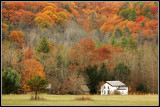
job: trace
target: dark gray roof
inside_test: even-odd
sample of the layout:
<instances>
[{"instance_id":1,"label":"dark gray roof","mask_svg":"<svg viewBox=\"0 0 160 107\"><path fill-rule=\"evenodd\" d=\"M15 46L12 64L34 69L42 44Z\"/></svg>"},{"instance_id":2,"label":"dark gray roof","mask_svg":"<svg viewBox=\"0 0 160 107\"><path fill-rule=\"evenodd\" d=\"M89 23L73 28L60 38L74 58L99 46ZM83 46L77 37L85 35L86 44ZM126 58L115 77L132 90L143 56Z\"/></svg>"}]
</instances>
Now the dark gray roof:
<instances>
[{"instance_id":1,"label":"dark gray roof","mask_svg":"<svg viewBox=\"0 0 160 107\"><path fill-rule=\"evenodd\" d=\"M127 86L125 84L120 81L107 81L105 82L112 86Z\"/></svg>"},{"instance_id":2,"label":"dark gray roof","mask_svg":"<svg viewBox=\"0 0 160 107\"><path fill-rule=\"evenodd\" d=\"M90 90L87 85L81 85L81 89L84 91L90 91Z\"/></svg>"},{"instance_id":3,"label":"dark gray roof","mask_svg":"<svg viewBox=\"0 0 160 107\"><path fill-rule=\"evenodd\" d=\"M118 90L126 90L128 88L124 87L118 87L117 91Z\"/></svg>"}]
</instances>

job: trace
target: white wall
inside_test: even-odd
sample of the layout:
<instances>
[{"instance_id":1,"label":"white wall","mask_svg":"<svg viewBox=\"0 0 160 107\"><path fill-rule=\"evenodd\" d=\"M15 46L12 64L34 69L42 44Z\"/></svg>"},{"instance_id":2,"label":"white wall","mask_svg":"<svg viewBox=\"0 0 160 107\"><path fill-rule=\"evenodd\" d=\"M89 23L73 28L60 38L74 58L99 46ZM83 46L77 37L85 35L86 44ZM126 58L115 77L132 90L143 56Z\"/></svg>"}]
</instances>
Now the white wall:
<instances>
[{"instance_id":1,"label":"white wall","mask_svg":"<svg viewBox=\"0 0 160 107\"><path fill-rule=\"evenodd\" d=\"M106 83L102 86L101 87L101 95L108 95L110 92L111 95L114 94L114 90L120 91L119 92L123 95L128 95L128 86L127 88L126 86L127 89L125 90L117 90L118 87L113 87L111 86L107 83ZM109 90L108 88L109 86ZM108 92L109 92L109 93L108 94Z\"/></svg>"}]
</instances>

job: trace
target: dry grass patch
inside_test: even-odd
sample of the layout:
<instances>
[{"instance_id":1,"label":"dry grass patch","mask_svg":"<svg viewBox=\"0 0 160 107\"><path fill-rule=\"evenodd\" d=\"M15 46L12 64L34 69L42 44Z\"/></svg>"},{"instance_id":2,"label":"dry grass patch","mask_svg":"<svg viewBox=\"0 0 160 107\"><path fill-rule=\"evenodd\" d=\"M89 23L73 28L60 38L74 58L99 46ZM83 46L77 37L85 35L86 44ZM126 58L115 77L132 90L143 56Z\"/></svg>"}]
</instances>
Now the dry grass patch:
<instances>
[{"instance_id":1,"label":"dry grass patch","mask_svg":"<svg viewBox=\"0 0 160 107\"><path fill-rule=\"evenodd\" d=\"M41 99L38 95L37 99L34 98L36 97L32 96L31 96L30 100L44 100L46 99L42 98Z\"/></svg>"},{"instance_id":2,"label":"dry grass patch","mask_svg":"<svg viewBox=\"0 0 160 107\"><path fill-rule=\"evenodd\" d=\"M85 97L83 96L81 97L75 98L75 100L86 101L87 100L92 101L93 99L89 97Z\"/></svg>"}]
</instances>

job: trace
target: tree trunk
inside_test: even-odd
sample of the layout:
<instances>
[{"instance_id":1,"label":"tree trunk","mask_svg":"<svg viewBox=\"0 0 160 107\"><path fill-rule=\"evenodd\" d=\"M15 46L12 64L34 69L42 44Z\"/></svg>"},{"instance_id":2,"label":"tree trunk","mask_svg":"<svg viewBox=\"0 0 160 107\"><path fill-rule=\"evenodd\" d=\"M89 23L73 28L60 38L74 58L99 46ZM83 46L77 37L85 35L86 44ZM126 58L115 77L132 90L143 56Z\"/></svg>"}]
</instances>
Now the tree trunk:
<instances>
[{"instance_id":1,"label":"tree trunk","mask_svg":"<svg viewBox=\"0 0 160 107\"><path fill-rule=\"evenodd\" d=\"M35 100L37 100L37 91L35 91Z\"/></svg>"}]
</instances>

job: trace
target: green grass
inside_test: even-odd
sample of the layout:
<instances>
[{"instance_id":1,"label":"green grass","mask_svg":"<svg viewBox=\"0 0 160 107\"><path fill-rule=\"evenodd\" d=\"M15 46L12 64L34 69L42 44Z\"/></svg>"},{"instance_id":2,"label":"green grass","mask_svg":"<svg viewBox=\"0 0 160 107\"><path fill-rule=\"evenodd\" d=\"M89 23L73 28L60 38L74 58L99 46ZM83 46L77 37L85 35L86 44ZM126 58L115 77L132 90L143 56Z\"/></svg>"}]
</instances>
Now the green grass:
<instances>
[{"instance_id":1,"label":"green grass","mask_svg":"<svg viewBox=\"0 0 160 107\"><path fill-rule=\"evenodd\" d=\"M30 100L31 96L30 94L26 95L15 95L12 94L8 95L2 95L2 105L159 105L158 100L158 95L112 95L108 96L94 95L52 95L42 94L41 93L40 98L44 98L44 100ZM84 101L74 100L83 96L85 97L89 97L94 100L86 101L88 100Z\"/></svg>"}]
</instances>

